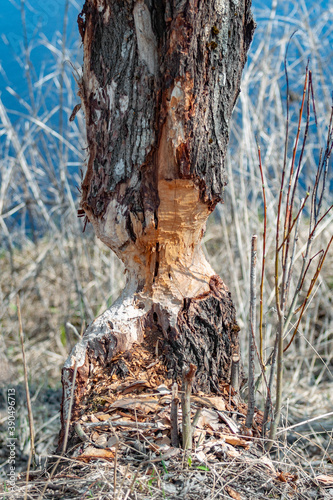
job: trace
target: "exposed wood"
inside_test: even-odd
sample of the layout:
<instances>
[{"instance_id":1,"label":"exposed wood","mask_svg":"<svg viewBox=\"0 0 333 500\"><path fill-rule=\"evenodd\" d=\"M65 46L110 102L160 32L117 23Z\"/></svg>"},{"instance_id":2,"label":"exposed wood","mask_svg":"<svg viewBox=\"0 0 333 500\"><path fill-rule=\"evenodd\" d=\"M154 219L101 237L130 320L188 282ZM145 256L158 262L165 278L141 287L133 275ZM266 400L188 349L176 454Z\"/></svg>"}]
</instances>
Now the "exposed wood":
<instances>
[{"instance_id":1,"label":"exposed wood","mask_svg":"<svg viewBox=\"0 0 333 500\"><path fill-rule=\"evenodd\" d=\"M256 322L256 271L257 249L257 235L253 235L251 242L251 258L250 281L250 309L249 332L249 358L248 381L248 408L246 420L246 427L250 429L252 426L255 408L255 364L254 360L255 354L255 344Z\"/></svg>"}]
</instances>

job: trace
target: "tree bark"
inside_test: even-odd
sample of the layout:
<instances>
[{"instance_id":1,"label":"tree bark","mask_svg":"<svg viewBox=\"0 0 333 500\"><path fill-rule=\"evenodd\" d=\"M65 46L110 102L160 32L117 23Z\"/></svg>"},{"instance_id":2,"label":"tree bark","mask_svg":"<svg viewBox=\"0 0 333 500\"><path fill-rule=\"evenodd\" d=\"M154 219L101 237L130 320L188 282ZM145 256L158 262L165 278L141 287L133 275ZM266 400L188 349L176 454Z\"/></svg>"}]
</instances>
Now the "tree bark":
<instances>
[{"instance_id":1,"label":"tree bark","mask_svg":"<svg viewBox=\"0 0 333 500\"><path fill-rule=\"evenodd\" d=\"M240 90L240 79L255 26L250 10L251 0L86 0L78 21L84 49L83 77L78 88L86 118L89 158L82 186L81 209L99 237L125 264L127 279L124 291L116 303L89 326L81 342L74 348L63 369L62 429L68 416L68 401L75 362L78 367L72 420L78 415L78 407L96 365L106 366L117 353L128 350L148 335L162 339L159 349L164 356L169 378L180 379L184 365L192 363L198 367L194 389L218 391L219 381L230 381L232 355L238 354L238 328L229 291L206 260L200 246L207 218L221 198L226 181L224 170L230 116Z\"/></svg>"}]
</instances>

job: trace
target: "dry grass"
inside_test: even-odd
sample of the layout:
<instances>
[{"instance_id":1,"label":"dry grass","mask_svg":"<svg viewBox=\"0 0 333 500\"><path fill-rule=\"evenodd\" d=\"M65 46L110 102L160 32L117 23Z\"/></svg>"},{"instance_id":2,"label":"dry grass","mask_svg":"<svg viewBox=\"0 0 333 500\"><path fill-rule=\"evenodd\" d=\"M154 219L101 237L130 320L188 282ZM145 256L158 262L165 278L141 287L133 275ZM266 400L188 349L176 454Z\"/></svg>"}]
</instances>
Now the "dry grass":
<instances>
[{"instance_id":1,"label":"dry grass","mask_svg":"<svg viewBox=\"0 0 333 500\"><path fill-rule=\"evenodd\" d=\"M84 122L81 112L72 123L68 119L77 100L68 59L80 70L76 62L77 46L60 50L55 43L40 39L50 51L50 66L45 74L36 78L31 74L35 100L20 101L21 111L13 113L6 110L0 100L1 135L0 188L0 326L0 385L0 423L5 427L5 394L8 387L17 388L18 464L24 469L29 453L29 435L27 414L23 390L23 372L18 334L16 296L20 292L26 351L36 431L36 451L41 457L52 452L59 427L60 375L65 358L77 339L71 324L79 330L83 321L88 323L114 301L124 283L123 268L117 259L94 237L90 227L83 235L81 220L75 215L78 204L74 186L80 183L78 171L85 157ZM242 89L233 118L227 167L229 180L225 193L225 204L218 207L210 219L205 237L205 249L213 266L232 290L240 326L243 360L247 360L247 329L249 314L250 247L252 234L258 234L258 274L260 270L261 237L263 212L260 173L257 160L256 139L260 142L266 179L267 210L267 273L264 285L264 353L267 358L272 348L276 325L273 264L277 196L284 143L285 113L285 86L283 63L288 41L294 29L298 29L289 50L289 76L292 93L291 112L291 128L294 133L301 95L302 77L309 56L317 100L318 130L312 125L303 163L302 182L304 190L313 185L313 174L325 133L331 102L332 64L332 5L322 8L314 2L308 13L305 2L283 2L285 12L256 4L257 32L250 59L243 77ZM285 357L284 413L283 426L287 426L333 410L333 256L332 251L327 259L315 294L307 310L299 335ZM143 469L129 498L201 498L204 484L206 498L231 498L224 488L228 484L247 498L281 498L294 494L288 485L272 482L268 472L263 473L254 458L245 458L240 462L222 460L210 465L211 471L196 473L179 459L166 464L171 476L167 480L160 465L156 465L155 479ZM332 454L332 417L294 429L281 437L275 466L294 473L296 468L301 481L297 498L331 498L313 478L327 467L328 453ZM72 482L59 478L52 492L59 498L112 498L113 470L110 465L92 464L84 466L71 462L66 473L73 476ZM316 237L314 250L324 247L332 233L333 220L331 215ZM123 463L118 464L118 477L124 478L123 499L131 483L136 464L134 459L127 474ZM306 238L306 216L300 233L297 268ZM37 480L28 487L28 498L35 498L42 483ZM6 455L4 447L1 456L0 474L6 469ZM332 186L332 169L326 194L328 205ZM260 386L256 405L263 405ZM73 491L60 490L65 482ZM266 483L268 489L262 494L259 490ZM171 483L177 474L180 478L179 483ZM66 41L63 36L58 42L65 47ZM64 117L59 128L59 115ZM4 444L5 433L0 438Z\"/></svg>"}]
</instances>

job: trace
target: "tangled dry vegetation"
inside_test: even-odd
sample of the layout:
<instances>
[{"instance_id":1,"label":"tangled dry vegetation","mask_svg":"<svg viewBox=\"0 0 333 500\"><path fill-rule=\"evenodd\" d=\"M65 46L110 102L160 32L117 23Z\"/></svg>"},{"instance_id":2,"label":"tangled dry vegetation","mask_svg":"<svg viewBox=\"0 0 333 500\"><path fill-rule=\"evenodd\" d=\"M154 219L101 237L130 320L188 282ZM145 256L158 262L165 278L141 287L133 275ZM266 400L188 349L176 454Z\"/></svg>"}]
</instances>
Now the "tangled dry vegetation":
<instances>
[{"instance_id":1,"label":"tangled dry vegetation","mask_svg":"<svg viewBox=\"0 0 333 500\"><path fill-rule=\"evenodd\" d=\"M89 225L83 235L81 221L76 217L77 201L73 187L81 181L76 173L84 156L83 116L78 112L75 122L67 122L76 101L72 79L65 62L69 58L75 66L76 48L66 49L66 36L60 40L61 51L43 38L40 42L50 49L50 60L44 75L33 81L34 104L28 99L16 115L7 111L0 100L1 133L5 140L1 144L0 233L1 237L0 260L0 426L0 472L4 480L0 488L3 498L36 498L200 499L333 498L332 410L333 406L333 252L329 254L298 334L285 358L282 425L274 451L269 456L261 451L261 432L251 438L241 433L246 410L234 415L230 389L216 401L209 395L197 395L192 401L192 411L202 408L191 454L170 447L170 383L159 370L158 362L148 370L133 366L132 386L123 388L119 380L113 379L106 391L88 400L89 410L77 435L77 456L61 460L61 466L50 480L50 456L55 450L59 431L60 381L61 368L81 329L114 301L123 286L125 277L120 262L95 238ZM264 353L267 358L273 346L277 321L274 298L274 251L277 197L284 142L285 114L285 85L283 63L289 38L295 26L299 29L289 49L290 107L291 135L295 130L302 91L301 79L310 55L317 102L318 128L312 127L303 159L302 188L313 187L313 173L326 132L331 103L330 90L332 37L330 18L333 8L312 5L310 13L303 2L286 2L286 12L279 12L275 1L271 7L255 11L258 28L232 123L230 153L227 164L229 180L224 205L218 206L209 221L205 241L205 250L213 267L231 289L241 329L242 354L246 371L251 236L258 233L258 258L260 262L263 215L261 182L257 156L256 139L260 142L267 185L267 271L264 286ZM6 492L7 440L6 390L14 387L17 395L17 466L20 471L16 494ZM25 347L36 434L35 446L40 469L31 470L27 484L25 478L30 443L28 418L23 385L24 378L19 340L16 298L19 293L25 337ZM326 246L332 234L333 217L331 213L317 233L313 253ZM307 238L306 215L297 243L296 275ZM265 387L258 386L256 406L263 409ZM326 188L327 207L331 202L332 174ZM140 354L147 367L158 359L151 360ZM257 410L255 423L260 427L260 414ZM66 117L59 125L59 113ZM58 102L66 103L59 112ZM49 84L48 72L54 74ZM23 63L27 55L23 50Z\"/></svg>"}]
</instances>

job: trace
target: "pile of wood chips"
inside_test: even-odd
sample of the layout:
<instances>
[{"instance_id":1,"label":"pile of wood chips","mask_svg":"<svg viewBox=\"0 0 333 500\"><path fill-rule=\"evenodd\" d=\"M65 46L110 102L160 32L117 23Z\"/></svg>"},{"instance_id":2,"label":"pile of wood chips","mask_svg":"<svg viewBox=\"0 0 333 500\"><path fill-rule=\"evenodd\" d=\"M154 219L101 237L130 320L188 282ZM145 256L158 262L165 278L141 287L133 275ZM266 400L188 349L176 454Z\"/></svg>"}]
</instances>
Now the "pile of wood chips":
<instances>
[{"instance_id":1,"label":"pile of wood chips","mask_svg":"<svg viewBox=\"0 0 333 500\"><path fill-rule=\"evenodd\" d=\"M75 423L75 432L79 440L69 452L72 457L85 462L97 459L114 460L117 453L117 460L136 460L140 455L143 462L160 461L180 454L180 448L171 445L171 431L170 410L172 398L172 381L168 379L166 369L158 353L158 340L154 347L145 343L133 347L130 357L119 354L112 363L125 363L128 374L124 380L115 374L111 375L112 367L97 369L88 389L86 398L80 407L81 416ZM240 448L249 449L253 442L253 438L260 438L261 432L262 412L256 411L254 419L254 425L251 432L244 428L247 406L241 402L231 386L223 384L219 386L220 394L205 394L201 392L191 396L191 405L192 419L199 409L200 413L193 434L193 447L196 459L204 463L221 458L236 458L240 453ZM181 405L179 405L178 420L179 435L181 444ZM178 386L180 395L182 385Z\"/></svg>"}]
</instances>

